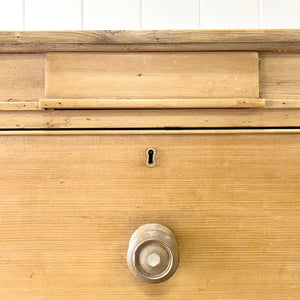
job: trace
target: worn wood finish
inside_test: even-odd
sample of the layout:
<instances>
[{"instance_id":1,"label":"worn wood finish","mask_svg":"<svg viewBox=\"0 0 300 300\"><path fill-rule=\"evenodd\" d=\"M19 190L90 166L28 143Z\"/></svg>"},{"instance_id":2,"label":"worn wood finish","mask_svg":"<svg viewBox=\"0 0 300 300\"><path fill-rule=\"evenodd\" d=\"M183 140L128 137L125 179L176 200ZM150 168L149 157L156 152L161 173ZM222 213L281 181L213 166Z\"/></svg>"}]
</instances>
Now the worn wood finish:
<instances>
[{"instance_id":1,"label":"worn wood finish","mask_svg":"<svg viewBox=\"0 0 300 300\"><path fill-rule=\"evenodd\" d=\"M258 30L174 30L130 31L64 31L34 32L26 31L22 32L4 31L0 31L0 53L25 53L57 51L251 51L270 51L274 50L287 51L300 51L300 29L260 29Z\"/></svg>"},{"instance_id":2,"label":"worn wood finish","mask_svg":"<svg viewBox=\"0 0 300 300\"><path fill-rule=\"evenodd\" d=\"M285 43L300 43L300 29L270 29L248 30L234 30L229 30L144 30L134 31L116 30L94 31L22 31L24 32L4 31L0 31L0 43L3 44L125 44L149 44L147 43L166 44L205 43L274 43L278 42Z\"/></svg>"},{"instance_id":3,"label":"worn wood finish","mask_svg":"<svg viewBox=\"0 0 300 300\"><path fill-rule=\"evenodd\" d=\"M300 99L300 53L260 53L260 96L266 98L284 98L293 98Z\"/></svg>"},{"instance_id":4,"label":"worn wood finish","mask_svg":"<svg viewBox=\"0 0 300 300\"><path fill-rule=\"evenodd\" d=\"M39 107L45 109L49 108L56 109L153 109L151 108L160 109L169 109L192 108L251 108L264 107L265 103L265 99L166 99L160 100L162 99L40 99L39 103Z\"/></svg>"},{"instance_id":5,"label":"worn wood finish","mask_svg":"<svg viewBox=\"0 0 300 300\"><path fill-rule=\"evenodd\" d=\"M2 299L92 299L96 298L107 299L204 299L296 299L299 294L299 204L300 134L283 135L278 133L254 135L176 135L92 136L0 136L1 185L0 202L0 272L6 276L0 276L0 287ZM126 253L129 239L134 230L141 225L150 222L158 222L170 227L177 237L181 256L178 271L168 282L154 287L138 282L130 273L126 263ZM157 167L148 169L145 165L145 150L150 146L157 150Z\"/></svg>"},{"instance_id":6,"label":"worn wood finish","mask_svg":"<svg viewBox=\"0 0 300 300\"><path fill-rule=\"evenodd\" d=\"M272 51L300 51L300 43L286 43L282 42L272 43L234 43L229 42L225 43L209 43L177 44L20 44L14 45L0 44L0 53L35 53L58 52L108 52L106 51L115 52L134 52L138 51L143 52L158 52L171 51L176 52L189 51L193 52L200 51Z\"/></svg>"},{"instance_id":7,"label":"worn wood finish","mask_svg":"<svg viewBox=\"0 0 300 300\"><path fill-rule=\"evenodd\" d=\"M176 110L172 109L132 110L82 110L18 111L2 111L0 114L0 128L7 129L27 129L32 128L36 129L45 128L70 128L74 129L79 128L161 128L202 127L200 128L214 127L250 127L300 127L300 109L259 109L204 109L200 110L194 109L184 109Z\"/></svg>"},{"instance_id":8,"label":"worn wood finish","mask_svg":"<svg viewBox=\"0 0 300 300\"><path fill-rule=\"evenodd\" d=\"M183 52L181 53L48 53L46 61L46 98L53 98L146 98L258 98L258 58L256 52L242 53L189 53Z\"/></svg>"},{"instance_id":9,"label":"worn wood finish","mask_svg":"<svg viewBox=\"0 0 300 300\"><path fill-rule=\"evenodd\" d=\"M43 54L0 54L0 102L21 101L30 101L37 100L45 96L45 58Z\"/></svg>"}]
</instances>

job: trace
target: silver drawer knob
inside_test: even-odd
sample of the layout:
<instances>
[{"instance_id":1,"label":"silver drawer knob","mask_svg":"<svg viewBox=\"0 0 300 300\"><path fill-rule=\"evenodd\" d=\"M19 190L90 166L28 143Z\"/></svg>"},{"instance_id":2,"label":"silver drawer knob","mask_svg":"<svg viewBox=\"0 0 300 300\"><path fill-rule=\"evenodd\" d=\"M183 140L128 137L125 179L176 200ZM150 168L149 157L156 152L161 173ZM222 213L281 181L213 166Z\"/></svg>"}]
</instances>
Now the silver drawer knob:
<instances>
[{"instance_id":1,"label":"silver drawer knob","mask_svg":"<svg viewBox=\"0 0 300 300\"><path fill-rule=\"evenodd\" d=\"M147 283L160 283L170 278L175 272L178 266L179 256L176 239L174 235L170 229L160 224L156 224L146 224L138 228L133 234L129 242L129 246L127 256L128 266L132 273L138 278Z\"/></svg>"}]
</instances>

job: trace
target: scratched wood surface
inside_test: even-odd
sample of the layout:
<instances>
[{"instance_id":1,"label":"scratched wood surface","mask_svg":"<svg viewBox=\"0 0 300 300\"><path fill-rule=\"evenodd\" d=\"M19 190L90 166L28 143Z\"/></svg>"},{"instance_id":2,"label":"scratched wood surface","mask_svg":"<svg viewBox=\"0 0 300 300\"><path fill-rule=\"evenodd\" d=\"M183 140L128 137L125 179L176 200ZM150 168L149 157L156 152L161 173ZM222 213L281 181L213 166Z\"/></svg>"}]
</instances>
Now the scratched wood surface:
<instances>
[{"instance_id":1,"label":"scratched wood surface","mask_svg":"<svg viewBox=\"0 0 300 300\"><path fill-rule=\"evenodd\" d=\"M141 53L48 53L46 59L46 98L68 98L72 99L103 98L146 98L151 99L156 98L160 99L165 98L258 98L259 94L258 77L258 54L254 52L246 52L242 53L232 52L217 53L213 52L206 52L190 53L186 52L174 53Z\"/></svg>"},{"instance_id":2,"label":"scratched wood surface","mask_svg":"<svg viewBox=\"0 0 300 300\"><path fill-rule=\"evenodd\" d=\"M115 135L33 136L0 136L0 204L0 298L11 300L44 299L207 299L252 299L299 299L300 255L299 235L300 167L300 134L288 134L230 134L160 135ZM136 227L149 222L157 222L169 226L177 236L181 257L178 272L167 282L157 286L149 286L138 281L130 274L126 262L126 252L129 239ZM157 167L147 169L145 151L149 146L157 149Z\"/></svg>"}]
</instances>

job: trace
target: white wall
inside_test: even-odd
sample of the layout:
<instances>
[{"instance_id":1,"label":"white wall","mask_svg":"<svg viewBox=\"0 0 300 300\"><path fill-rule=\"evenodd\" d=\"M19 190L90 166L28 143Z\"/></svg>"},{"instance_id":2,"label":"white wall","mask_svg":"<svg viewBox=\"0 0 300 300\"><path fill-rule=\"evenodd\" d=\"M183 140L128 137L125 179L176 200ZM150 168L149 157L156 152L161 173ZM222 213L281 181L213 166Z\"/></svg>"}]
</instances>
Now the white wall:
<instances>
[{"instance_id":1,"label":"white wall","mask_svg":"<svg viewBox=\"0 0 300 300\"><path fill-rule=\"evenodd\" d=\"M260 28L300 28L300 0L0 0L0 30L49 30L128 29L209 29Z\"/></svg>"}]
</instances>

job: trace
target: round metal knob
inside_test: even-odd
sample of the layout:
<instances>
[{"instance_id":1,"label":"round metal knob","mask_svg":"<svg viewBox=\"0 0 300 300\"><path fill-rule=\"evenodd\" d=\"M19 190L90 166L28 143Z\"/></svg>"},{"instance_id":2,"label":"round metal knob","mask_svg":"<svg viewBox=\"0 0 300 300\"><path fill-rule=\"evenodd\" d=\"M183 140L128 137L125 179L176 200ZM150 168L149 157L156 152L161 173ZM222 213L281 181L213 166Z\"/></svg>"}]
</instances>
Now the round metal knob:
<instances>
[{"instance_id":1,"label":"round metal knob","mask_svg":"<svg viewBox=\"0 0 300 300\"><path fill-rule=\"evenodd\" d=\"M127 256L128 265L132 273L138 278L147 283L160 283L170 278L175 272L177 268L179 259L179 255L175 236L170 229L160 224L151 223L153 224L146 224L138 228L133 234L129 242L129 246Z\"/></svg>"}]
</instances>

